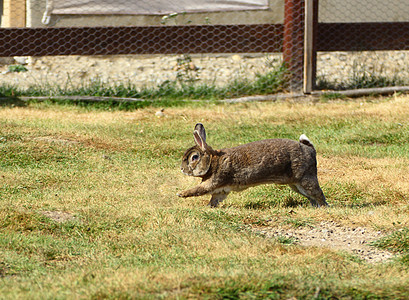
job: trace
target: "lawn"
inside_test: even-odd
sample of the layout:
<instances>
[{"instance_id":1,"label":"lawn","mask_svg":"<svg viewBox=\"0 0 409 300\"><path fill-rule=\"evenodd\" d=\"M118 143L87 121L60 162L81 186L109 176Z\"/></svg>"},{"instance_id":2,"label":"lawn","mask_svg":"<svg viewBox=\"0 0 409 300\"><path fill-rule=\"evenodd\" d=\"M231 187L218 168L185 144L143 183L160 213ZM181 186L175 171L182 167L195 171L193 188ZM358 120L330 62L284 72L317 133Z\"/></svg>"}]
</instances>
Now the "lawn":
<instances>
[{"instance_id":1,"label":"lawn","mask_svg":"<svg viewBox=\"0 0 409 300\"><path fill-rule=\"evenodd\" d=\"M22 106L4 105L0 109L0 299L267 299L409 299L409 121L409 97L396 95L389 98L365 98L346 101L335 101L225 104L209 103L191 103L165 108L163 117L156 116L157 106L125 111L114 108L45 103L30 103ZM304 132L316 146L320 182L330 207L321 209L310 208L309 202L289 189L275 186L258 186L239 193L233 193L217 208L208 207L209 196L181 199L175 194L196 184L199 180L180 173L180 160L185 150L193 144L192 128L199 121L206 126L208 144L217 149L267 138L297 138ZM316 226L323 221L335 221L345 227L359 226L382 232L383 236L373 245L396 253L395 258L379 263L370 263L350 253L325 247L308 247L276 238L267 238L253 230L265 227L290 228L294 226Z\"/></svg>"}]
</instances>

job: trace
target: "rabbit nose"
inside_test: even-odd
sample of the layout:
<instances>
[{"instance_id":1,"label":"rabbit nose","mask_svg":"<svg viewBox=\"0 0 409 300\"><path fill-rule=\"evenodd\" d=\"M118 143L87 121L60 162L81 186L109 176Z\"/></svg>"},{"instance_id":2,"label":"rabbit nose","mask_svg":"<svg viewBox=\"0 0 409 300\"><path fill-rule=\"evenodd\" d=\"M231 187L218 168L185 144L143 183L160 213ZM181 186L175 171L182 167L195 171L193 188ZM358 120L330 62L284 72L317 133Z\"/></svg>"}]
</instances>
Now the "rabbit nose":
<instances>
[{"instance_id":1,"label":"rabbit nose","mask_svg":"<svg viewBox=\"0 0 409 300\"><path fill-rule=\"evenodd\" d=\"M181 170L182 174L187 175L191 175L187 172L186 172L182 167Z\"/></svg>"}]
</instances>

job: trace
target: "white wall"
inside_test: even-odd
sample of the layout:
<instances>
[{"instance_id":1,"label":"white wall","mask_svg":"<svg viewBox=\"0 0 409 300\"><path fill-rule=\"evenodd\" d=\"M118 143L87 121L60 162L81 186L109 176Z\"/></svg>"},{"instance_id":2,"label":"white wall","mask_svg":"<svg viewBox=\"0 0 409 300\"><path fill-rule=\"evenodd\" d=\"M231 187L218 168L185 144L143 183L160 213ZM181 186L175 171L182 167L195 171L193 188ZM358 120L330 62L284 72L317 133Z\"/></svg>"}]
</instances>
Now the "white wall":
<instances>
[{"instance_id":1,"label":"white wall","mask_svg":"<svg viewBox=\"0 0 409 300\"><path fill-rule=\"evenodd\" d=\"M170 20L167 24L171 25L202 24L234 24L283 23L284 11L284 0L269 0L270 10L251 11L200 13L196 13L180 15ZM143 15L133 16L115 16L79 15L75 16L65 15L52 15L49 26L61 26L65 27L74 26L133 26L156 25L161 25L162 16L147 16ZM46 0L27 0L30 13L28 17L27 23L29 27L45 27L41 22L46 6Z\"/></svg>"},{"instance_id":2,"label":"white wall","mask_svg":"<svg viewBox=\"0 0 409 300\"><path fill-rule=\"evenodd\" d=\"M319 0L319 22L409 22L409 0ZM228 24L283 23L284 15L284 0L269 0L270 9L267 11L255 11L199 13L180 15L166 24L172 25L176 24L180 25L189 24L206 24L208 19L211 24ZM53 15L49 26L127 26L160 25L162 16L93 16L87 15L83 16ZM45 27L41 22L46 5L46 0L27 0L27 26L32 27Z\"/></svg>"},{"instance_id":3,"label":"white wall","mask_svg":"<svg viewBox=\"0 0 409 300\"><path fill-rule=\"evenodd\" d=\"M319 0L319 22L341 23L346 22L409 22L409 0Z\"/></svg>"}]
</instances>

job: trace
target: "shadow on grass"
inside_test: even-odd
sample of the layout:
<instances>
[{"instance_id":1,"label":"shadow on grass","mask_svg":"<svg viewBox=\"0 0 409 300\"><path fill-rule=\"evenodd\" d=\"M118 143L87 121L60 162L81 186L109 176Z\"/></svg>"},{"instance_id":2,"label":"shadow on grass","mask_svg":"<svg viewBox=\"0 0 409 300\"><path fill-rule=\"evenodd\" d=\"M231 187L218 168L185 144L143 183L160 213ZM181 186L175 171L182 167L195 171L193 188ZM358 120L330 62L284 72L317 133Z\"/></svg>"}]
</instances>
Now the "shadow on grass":
<instances>
[{"instance_id":1,"label":"shadow on grass","mask_svg":"<svg viewBox=\"0 0 409 300\"><path fill-rule=\"evenodd\" d=\"M381 191L374 191L366 190L362 187L360 187L357 183L351 182L347 182L349 183L328 184L323 188L326 195L329 204L334 207L359 208L363 208L383 206L387 204L398 200L401 201L405 196L398 192L389 189L385 189Z\"/></svg>"},{"instance_id":2,"label":"shadow on grass","mask_svg":"<svg viewBox=\"0 0 409 300\"><path fill-rule=\"evenodd\" d=\"M242 206L246 209L257 210L261 210L273 208L289 208L304 207L309 205L309 201L305 198L286 191L281 187L273 187L273 190L267 193L265 188L257 189L259 190L249 192L248 198ZM265 193L264 195L263 190Z\"/></svg>"},{"instance_id":3,"label":"shadow on grass","mask_svg":"<svg viewBox=\"0 0 409 300\"><path fill-rule=\"evenodd\" d=\"M27 106L26 102L16 97L7 97L0 93L0 107L23 107Z\"/></svg>"}]
</instances>

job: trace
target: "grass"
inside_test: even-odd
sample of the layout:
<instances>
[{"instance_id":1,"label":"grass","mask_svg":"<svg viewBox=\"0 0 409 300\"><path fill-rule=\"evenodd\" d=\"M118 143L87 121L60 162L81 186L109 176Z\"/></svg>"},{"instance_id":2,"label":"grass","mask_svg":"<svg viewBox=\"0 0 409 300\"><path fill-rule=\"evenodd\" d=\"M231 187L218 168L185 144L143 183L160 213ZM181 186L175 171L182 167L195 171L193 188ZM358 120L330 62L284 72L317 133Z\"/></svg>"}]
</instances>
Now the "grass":
<instances>
[{"instance_id":1,"label":"grass","mask_svg":"<svg viewBox=\"0 0 409 300\"><path fill-rule=\"evenodd\" d=\"M390 98L365 99L327 103L258 103L229 105L215 104L189 104L165 108L165 117L157 118L153 107L126 111L99 107L33 102L23 106L4 105L0 110L0 299L28 298L33 299L177 299L289 299L407 299L409 278L407 251L409 216L407 175L409 171L408 130L409 98L404 95ZM263 138L280 137L296 139L305 132L317 147L320 181L331 207L327 209L312 209L307 201L287 188L272 186L255 187L241 193L234 193L217 209L207 208L208 197L182 199L175 196L176 192L194 185L198 179L185 176L179 171L180 159L184 150L193 144L192 127L199 121L205 124L210 145L216 148L227 147ZM269 239L250 231L249 227L278 226L305 227L314 226L327 219L349 227L362 226L388 233L377 245L401 253L403 257L385 263L371 264L331 249L301 247L288 238ZM70 215L63 223L50 216L50 212Z\"/></svg>"},{"instance_id":2,"label":"grass","mask_svg":"<svg viewBox=\"0 0 409 300\"><path fill-rule=\"evenodd\" d=\"M150 87L138 88L130 83L126 84L122 83L113 86L105 84L100 81L93 81L85 82L79 86L74 86L67 81L68 83L63 86L51 86L48 84L40 84L21 90L18 86L0 85L0 96L5 97L17 97L26 96L37 97L44 96L52 98L58 96L85 96L123 98L136 98L145 100L145 102L123 103L113 100L96 105L104 108L111 107L117 107L121 109L133 109L143 107L149 105L164 105L168 106L173 103L178 103L178 100L194 99L201 100L216 100L239 97L249 95L259 95L272 94L285 90L287 86L286 79L286 68L283 66L273 68L269 68L265 74L256 74L256 78L253 81L246 78L237 78L233 79L226 85L220 87L214 84L204 83L200 81L194 82L184 76L180 79L172 81L166 81L155 87ZM77 101L77 105L89 105L89 103L83 101ZM72 104L73 100L65 101ZM90 105L95 106L95 102ZM151 100L155 100L153 104Z\"/></svg>"},{"instance_id":3,"label":"grass","mask_svg":"<svg viewBox=\"0 0 409 300\"><path fill-rule=\"evenodd\" d=\"M379 240L372 243L372 245L380 248L388 250L392 252L400 254L399 261L403 264L409 267L409 227L405 227L393 232L389 235L384 237ZM401 222L399 220L396 224L395 222L394 225L401 226Z\"/></svg>"},{"instance_id":4,"label":"grass","mask_svg":"<svg viewBox=\"0 0 409 300\"><path fill-rule=\"evenodd\" d=\"M333 90L344 90L357 89L372 88L376 88L407 85L409 83L406 79L398 77L399 76L389 77L385 76L374 73L369 73L362 71L362 73L354 74L349 78L342 82L332 81L329 80L324 77L319 77L317 81L317 90L324 90L328 89ZM336 97L336 93L335 95L332 97Z\"/></svg>"},{"instance_id":5,"label":"grass","mask_svg":"<svg viewBox=\"0 0 409 300\"><path fill-rule=\"evenodd\" d=\"M332 80L327 76L318 76L317 81L317 89L322 90L328 89L333 90L344 90L370 88L376 88L408 85L409 83L408 79L399 74L399 70L395 70L392 72L387 72L387 67L382 63L382 59L379 59L379 62L375 62L368 61L364 54L352 60L351 74L340 80ZM337 97L336 93L331 96L327 94L327 97Z\"/></svg>"}]
</instances>

